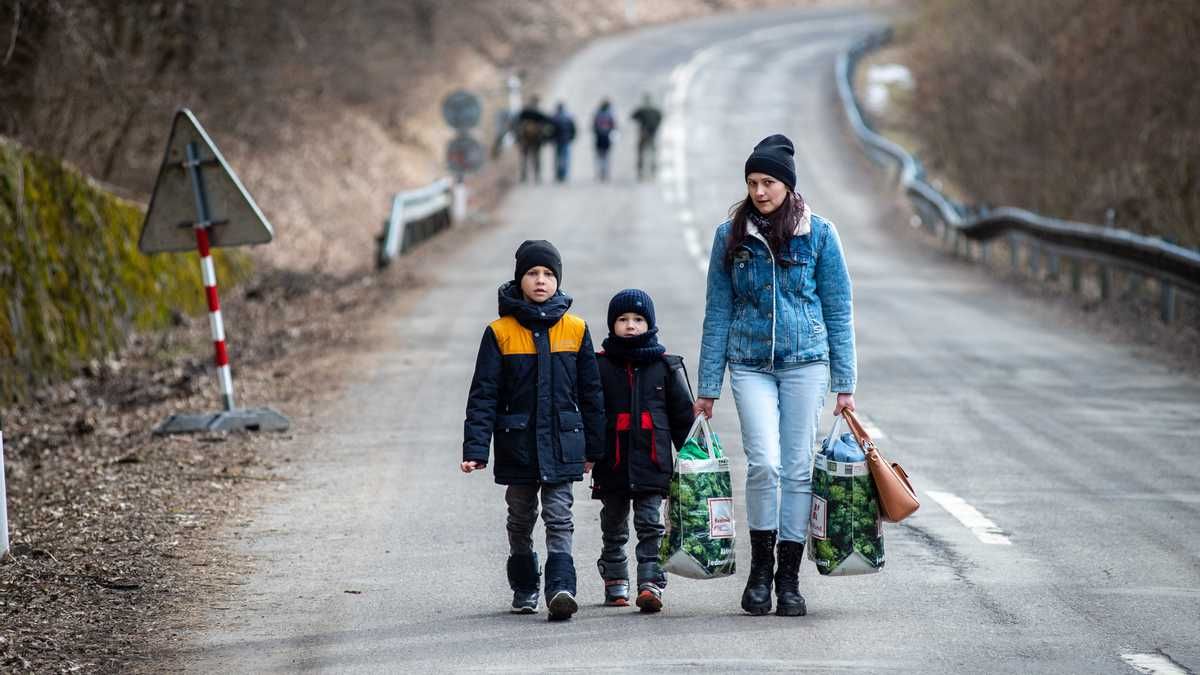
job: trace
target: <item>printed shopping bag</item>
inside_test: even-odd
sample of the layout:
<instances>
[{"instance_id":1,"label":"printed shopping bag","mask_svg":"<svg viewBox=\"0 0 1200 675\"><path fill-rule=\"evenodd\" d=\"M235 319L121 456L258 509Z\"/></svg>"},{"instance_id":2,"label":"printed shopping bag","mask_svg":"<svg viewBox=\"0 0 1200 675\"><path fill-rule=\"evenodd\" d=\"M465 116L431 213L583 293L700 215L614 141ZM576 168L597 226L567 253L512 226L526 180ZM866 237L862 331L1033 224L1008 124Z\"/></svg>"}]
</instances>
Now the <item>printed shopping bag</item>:
<instances>
[{"instance_id":1,"label":"printed shopping bag","mask_svg":"<svg viewBox=\"0 0 1200 675\"><path fill-rule=\"evenodd\" d=\"M709 579L732 575L735 571L733 495L728 458L724 457L717 436L712 432L707 420L701 415L696 420L677 456L666 507L665 532L659 551L660 565L669 573L696 579Z\"/></svg>"},{"instance_id":2,"label":"printed shopping bag","mask_svg":"<svg viewBox=\"0 0 1200 675\"><path fill-rule=\"evenodd\" d=\"M812 480L813 500L809 532L809 557L815 562L820 575L845 576L878 572L885 563L878 498L865 455L852 434L836 434L842 419L838 416L830 433L815 454Z\"/></svg>"}]
</instances>

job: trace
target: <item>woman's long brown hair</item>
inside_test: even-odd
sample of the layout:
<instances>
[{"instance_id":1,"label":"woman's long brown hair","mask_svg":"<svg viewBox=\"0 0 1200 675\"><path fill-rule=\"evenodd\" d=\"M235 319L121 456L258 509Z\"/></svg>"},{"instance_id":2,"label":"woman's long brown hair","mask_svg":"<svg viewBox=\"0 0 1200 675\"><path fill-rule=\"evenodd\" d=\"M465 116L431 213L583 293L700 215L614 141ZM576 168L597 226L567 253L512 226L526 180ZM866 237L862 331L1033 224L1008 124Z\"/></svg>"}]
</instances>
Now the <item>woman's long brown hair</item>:
<instances>
[{"instance_id":1,"label":"woman's long brown hair","mask_svg":"<svg viewBox=\"0 0 1200 675\"><path fill-rule=\"evenodd\" d=\"M735 248L746 239L748 232L748 222L751 214L758 214L760 219L765 219L768 223L767 227L759 227L759 232L766 240L774 256L778 260L781 252L790 241L804 208L804 198L792 190L777 209L765 217L760 214L749 196L730 207L732 222L726 243L725 258L725 265L728 269L732 264Z\"/></svg>"}]
</instances>

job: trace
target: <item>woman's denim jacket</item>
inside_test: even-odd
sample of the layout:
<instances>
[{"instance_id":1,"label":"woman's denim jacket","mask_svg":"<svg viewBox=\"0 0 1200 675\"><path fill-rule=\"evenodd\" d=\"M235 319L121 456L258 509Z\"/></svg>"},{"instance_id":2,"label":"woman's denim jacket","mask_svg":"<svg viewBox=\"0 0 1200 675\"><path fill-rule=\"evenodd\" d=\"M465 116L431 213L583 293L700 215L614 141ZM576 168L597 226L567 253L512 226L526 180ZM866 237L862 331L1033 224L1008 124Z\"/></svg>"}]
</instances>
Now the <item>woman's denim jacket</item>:
<instances>
[{"instance_id":1,"label":"woman's denim jacket","mask_svg":"<svg viewBox=\"0 0 1200 675\"><path fill-rule=\"evenodd\" d=\"M706 306L700 356L698 397L719 398L727 363L768 372L810 362L827 361L830 366L830 390L839 393L853 393L856 382L856 362L851 283L838 235L832 223L812 213L809 233L793 236L777 262L763 238L753 232L735 249L731 266L725 263L726 242L732 223L727 220L716 229L708 268Z\"/></svg>"}]
</instances>

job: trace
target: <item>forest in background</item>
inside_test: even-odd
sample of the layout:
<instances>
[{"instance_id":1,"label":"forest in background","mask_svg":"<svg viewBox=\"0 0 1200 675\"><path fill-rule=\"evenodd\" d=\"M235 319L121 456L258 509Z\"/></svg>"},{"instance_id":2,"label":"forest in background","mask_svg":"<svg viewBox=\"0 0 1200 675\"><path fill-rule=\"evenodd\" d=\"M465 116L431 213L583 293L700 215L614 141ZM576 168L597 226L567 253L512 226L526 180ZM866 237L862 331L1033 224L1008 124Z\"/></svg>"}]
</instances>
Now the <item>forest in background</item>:
<instances>
[{"instance_id":1,"label":"forest in background","mask_svg":"<svg viewBox=\"0 0 1200 675\"><path fill-rule=\"evenodd\" d=\"M1021 207L1062 218L1113 226L1161 237L1188 247L1200 247L1200 88L1195 78L1200 66L1200 3L1193 0L919 0L913 16L897 35L915 79L909 123L920 141L922 157L935 172L946 176L977 202Z\"/></svg>"}]
</instances>

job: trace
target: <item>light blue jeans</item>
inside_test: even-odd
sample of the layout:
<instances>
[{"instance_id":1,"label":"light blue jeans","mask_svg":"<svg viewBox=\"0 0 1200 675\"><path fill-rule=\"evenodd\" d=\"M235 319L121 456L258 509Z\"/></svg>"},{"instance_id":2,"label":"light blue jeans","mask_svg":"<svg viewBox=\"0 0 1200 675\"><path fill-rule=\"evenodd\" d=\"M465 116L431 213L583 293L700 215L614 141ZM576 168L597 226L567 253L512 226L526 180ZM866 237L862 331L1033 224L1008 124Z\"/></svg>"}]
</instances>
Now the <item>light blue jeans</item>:
<instances>
[{"instance_id":1,"label":"light blue jeans","mask_svg":"<svg viewBox=\"0 0 1200 675\"><path fill-rule=\"evenodd\" d=\"M812 500L811 482L813 454L820 414L829 385L829 365L824 362L816 362L779 371L765 372L734 367L730 371L731 385L740 421L743 447L747 461L746 500L749 527L753 530L779 530L779 540L804 542L807 534Z\"/></svg>"}]
</instances>

